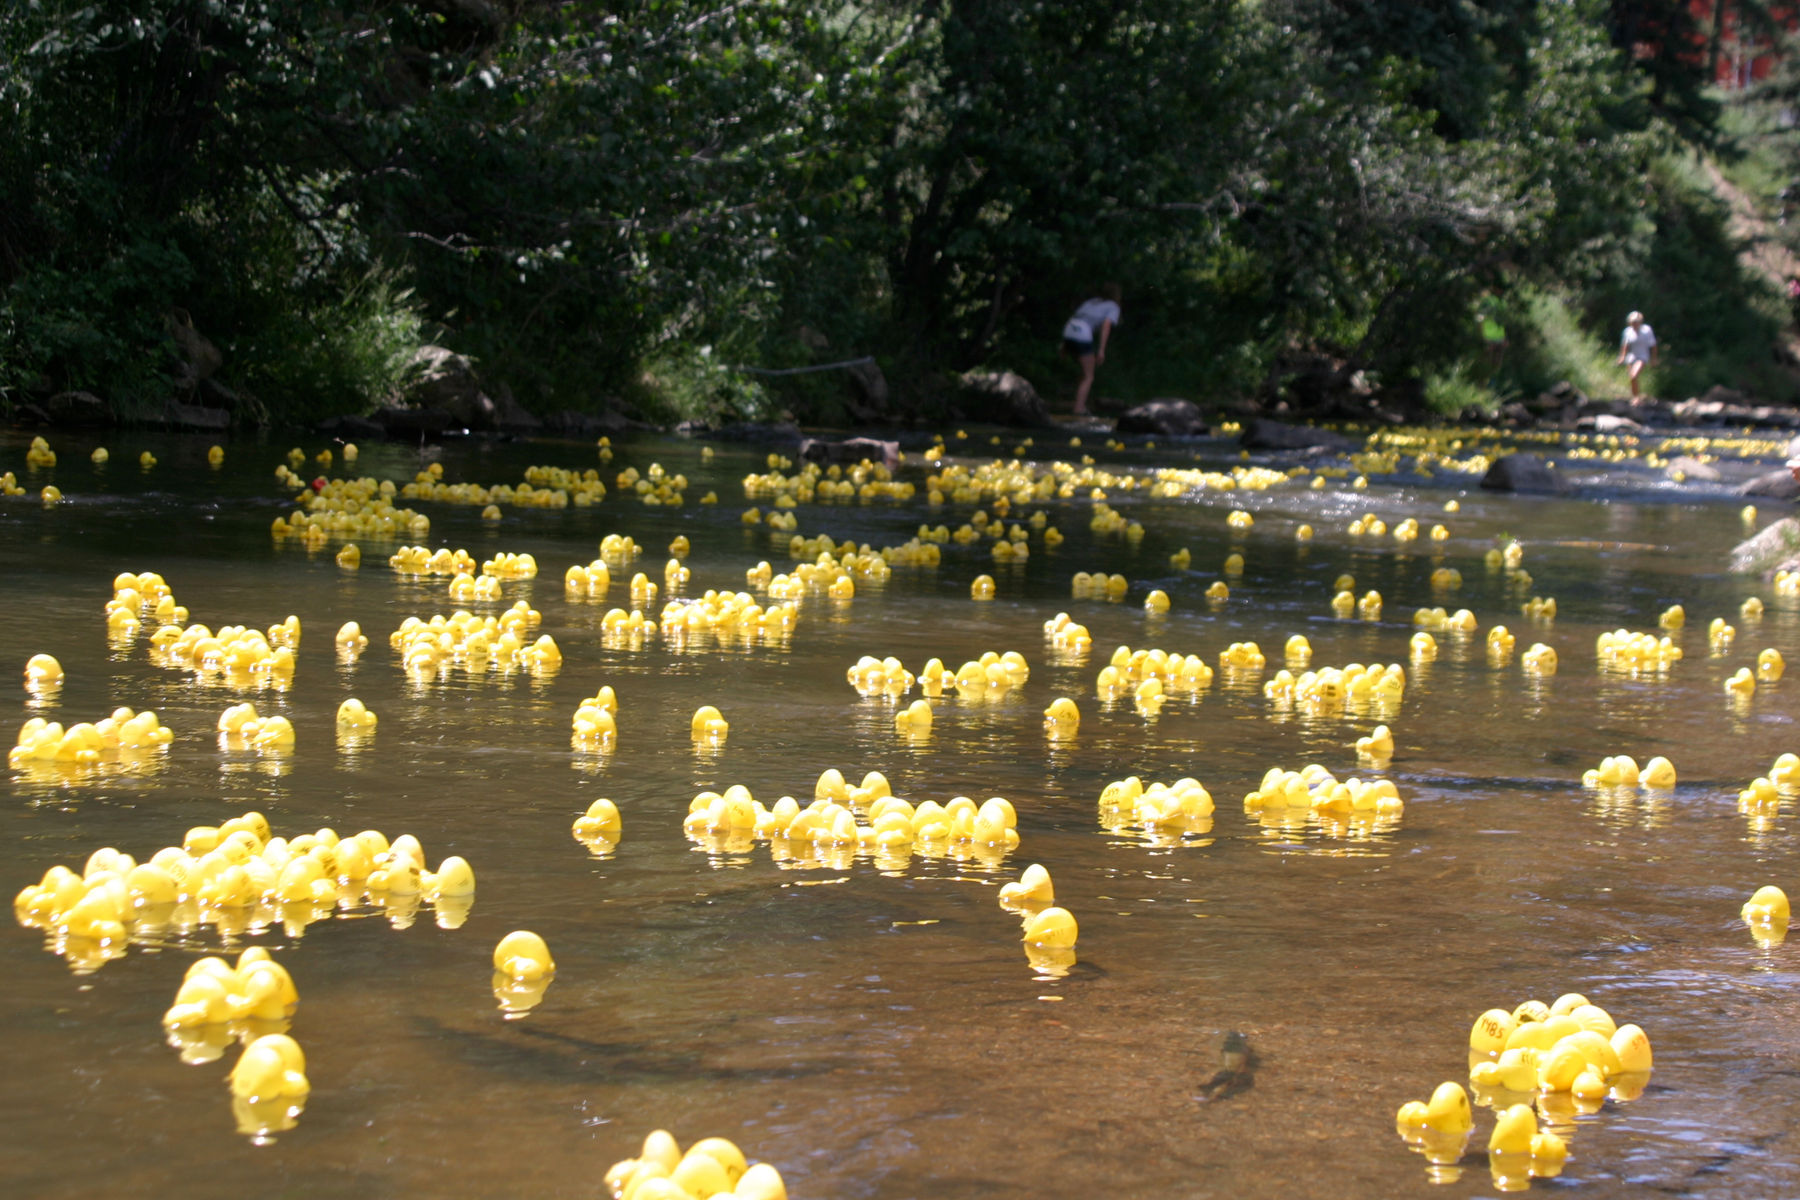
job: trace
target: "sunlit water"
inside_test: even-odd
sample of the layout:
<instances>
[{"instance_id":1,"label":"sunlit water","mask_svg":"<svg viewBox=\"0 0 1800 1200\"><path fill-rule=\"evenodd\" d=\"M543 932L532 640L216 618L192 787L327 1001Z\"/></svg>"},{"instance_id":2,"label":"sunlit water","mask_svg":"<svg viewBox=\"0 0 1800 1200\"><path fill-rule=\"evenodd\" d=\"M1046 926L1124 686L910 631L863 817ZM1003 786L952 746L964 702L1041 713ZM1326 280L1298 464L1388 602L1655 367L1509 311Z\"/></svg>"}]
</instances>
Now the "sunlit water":
<instances>
[{"instance_id":1,"label":"sunlit water","mask_svg":"<svg viewBox=\"0 0 1800 1200\"><path fill-rule=\"evenodd\" d=\"M1799 942L1761 950L1736 916L1746 895L1769 881L1796 890L1795 820L1790 810L1753 824L1735 794L1799 737L1796 677L1728 701L1721 683L1759 650L1800 662L1800 611L1723 569L1739 506L1715 494L1613 489L1609 503L1480 494L1471 479L1150 499L1116 492L1112 503L1149 529L1140 546L1089 532L1086 500L1045 507L1068 541L1018 567L952 543L938 568L901 567L846 603L812 595L791 638L777 647L620 649L600 645L599 622L631 573L617 571L606 604L563 598L565 568L612 532L632 534L659 583L677 533L692 539L690 594L744 586L759 558L787 567L786 536L743 525L740 480L765 451L641 440L603 471L658 461L692 481L685 507L653 509L623 499L484 522L475 508L425 503L433 545L532 553L543 571L495 604L455 606L442 578L402 579L385 564L393 545L364 541L363 567L341 570L331 552L270 539L269 522L292 506L271 475L286 446L234 443L211 471L203 441L115 434L107 467L87 462L91 441L56 438L62 465L25 476L23 438L8 441L7 466L34 492L0 505L0 646L15 673L31 653L54 654L69 678L53 703L40 706L13 682L9 736L30 716L93 721L119 705L155 709L177 739L158 769L82 779L8 771L0 807L0 885L15 890L105 844L140 857L255 808L282 834L372 828L421 840L432 863L462 854L475 866L478 891L459 928L440 929L430 906L392 922L378 908L287 929L265 912L153 934L102 967L75 971L30 927L0 937L1 1193L8 1195L597 1196L602 1171L665 1126L686 1141L721 1134L780 1170L799 1198L1489 1195L1483 1113L1463 1172L1445 1187L1427 1182L1426 1164L1394 1134L1400 1103L1465 1076L1466 1034L1475 1015L1581 991L1654 1041L1657 1068L1647 1090L1569 1131L1571 1158L1561 1179L1535 1188L1630 1196L1800 1194ZM915 856L902 867L865 858L795 869L768 847L714 854L683 836L692 795L742 782L761 800L810 796L821 769L881 770L898 795L1006 797L1017 807L1022 845L1001 864ZM1391 719L1399 749L1388 769L1407 808L1397 826L1338 831L1312 820L1265 824L1241 808L1271 766L1362 774L1351 746L1375 715L1316 718L1277 712L1260 683L1280 666L1282 643L1302 631L1316 666L1405 660L1415 606L1470 607L1483 632L1464 639L1444 633ZM296 1128L253 1145L234 1129L225 1077L237 1051L190 1066L166 1042L160 1021L189 963L203 953L266 945L290 969L313 1090ZM119 570L158 570L197 622L264 627L296 613L304 624L291 689L242 693L151 664L145 638L109 647L102 609ZM560 672L461 674L421 685L404 676L386 638L407 617L530 601L566 655ZM996 705L943 701L928 741L895 734L893 702L859 697L843 673L862 654L963 660L1020 650L1029 682ZM1174 699L1147 720L1129 701L1102 703L1093 680L1120 643L1204 655L1255 639L1269 656L1267 671ZM1109 780L1201 779L1217 800L1212 829L1158 846L1097 819L1096 798ZM1080 924L1076 966L1066 976L1040 975L996 885L1044 863ZM915 501L801 505L799 532L885 545L973 507ZM1670 603L1687 605L1686 656L1663 678L1626 679L1597 671L1594 638L1612 627L1649 630ZM491 989L490 953L504 933L521 927L546 937L558 963L544 1001L522 1019L505 1019ZM592 446L562 442L441 448L447 479L516 483L528 463L588 468ZM297 750L284 761L220 749L218 714L231 702L289 715ZM1667 754L1681 773L1674 794L1583 790L1580 772L1612 753ZM1523 595L1481 557L1502 530L1524 539L1532 593L1558 598L1560 615L1534 626L1517 612ZM570 715L602 683L620 698L618 747L607 756L572 749ZM1562 666L1538 681L1487 661L1487 626L1555 646ZM1259 1059L1251 1088L1200 1103L1224 1034L1243 1031ZM570 837L570 823L595 797L611 796L625 814L623 841L605 858ZM1346 571L1387 599L1382 623L1330 616L1332 581ZM1353 515L1446 523L1446 543L1349 537ZM381 716L372 745L339 752L332 715L354 694ZM1082 661L1050 653L1041 626L1068 610L1093 630L1095 650ZM1117 571L1134 585L1123 603L1071 600L1077 570ZM355 473L406 480L421 459L411 448L366 447ZM732 723L725 745L709 753L692 746L694 708L716 704ZM1072 741L1050 743L1041 711L1056 696L1078 700L1082 725ZM353 665L341 663L331 634L357 619L373 644ZM1222 606L1201 597L1233 549L1247 559ZM1709 653L1705 625L1724 615L1739 628L1731 650ZM989 604L969 599L969 580L988 571L999 587ZM1429 573L1456 566L1464 585L1433 593ZM1140 452L1135 460L1189 465L1189 450ZM1140 606L1160 586L1174 611L1152 618ZM69 496L47 510L34 497L53 479ZM1223 441L1202 449L1210 464L1236 461ZM1738 617L1738 604L1761 594L1760 622ZM1227 528L1238 506L1256 515L1249 530ZM161 463L145 474L134 460L145 446ZM1319 534L1309 546L1293 536L1302 520Z\"/></svg>"}]
</instances>

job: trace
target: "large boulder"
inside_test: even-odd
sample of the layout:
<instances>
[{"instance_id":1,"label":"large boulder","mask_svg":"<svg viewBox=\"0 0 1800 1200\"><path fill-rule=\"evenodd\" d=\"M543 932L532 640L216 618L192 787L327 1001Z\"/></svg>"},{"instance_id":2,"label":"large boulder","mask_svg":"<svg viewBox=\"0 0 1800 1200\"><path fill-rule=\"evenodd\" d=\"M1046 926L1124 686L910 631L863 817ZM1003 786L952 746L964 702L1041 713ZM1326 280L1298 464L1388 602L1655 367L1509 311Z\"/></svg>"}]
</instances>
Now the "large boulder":
<instances>
[{"instance_id":1,"label":"large boulder","mask_svg":"<svg viewBox=\"0 0 1800 1200\"><path fill-rule=\"evenodd\" d=\"M884 374L873 358L852 363L845 368L849 394L846 405L852 416L859 421L875 421L885 418L889 414L890 389Z\"/></svg>"},{"instance_id":2,"label":"large boulder","mask_svg":"<svg viewBox=\"0 0 1800 1200\"><path fill-rule=\"evenodd\" d=\"M387 405L378 410L373 418L388 437L398 440L414 440L424 437L433 437L443 434L454 425L448 414L438 410Z\"/></svg>"},{"instance_id":3,"label":"large boulder","mask_svg":"<svg viewBox=\"0 0 1800 1200\"><path fill-rule=\"evenodd\" d=\"M545 417L543 424L545 430L551 433L573 437L593 437L622 435L632 427L630 420L619 413L611 411L596 414L579 412L575 410L562 410Z\"/></svg>"},{"instance_id":4,"label":"large boulder","mask_svg":"<svg viewBox=\"0 0 1800 1200\"><path fill-rule=\"evenodd\" d=\"M971 371L960 377L961 388L955 404L965 419L973 422L1030 428L1046 427L1052 424L1048 408L1029 381L1014 372Z\"/></svg>"},{"instance_id":5,"label":"large boulder","mask_svg":"<svg viewBox=\"0 0 1800 1200\"><path fill-rule=\"evenodd\" d=\"M1340 433L1309 426L1292 424L1259 418L1245 424L1240 442L1247 449L1296 450L1318 452L1350 452L1360 444Z\"/></svg>"},{"instance_id":6,"label":"large boulder","mask_svg":"<svg viewBox=\"0 0 1800 1200\"><path fill-rule=\"evenodd\" d=\"M407 382L403 385L400 408L441 415L443 422L439 428L462 427L473 429L490 429L496 425L496 405L484 391L471 360L444 347L426 344L415 352L407 367Z\"/></svg>"},{"instance_id":7,"label":"large boulder","mask_svg":"<svg viewBox=\"0 0 1800 1200\"><path fill-rule=\"evenodd\" d=\"M1512 453L1496 459L1478 484L1483 489L1508 492L1557 494L1571 491L1573 487L1544 460L1534 455L1523 453Z\"/></svg>"},{"instance_id":8,"label":"large boulder","mask_svg":"<svg viewBox=\"0 0 1800 1200\"><path fill-rule=\"evenodd\" d=\"M231 422L231 412L220 408L211 408L181 403L172 399L166 402L161 423L170 428L183 431L215 432L229 429Z\"/></svg>"},{"instance_id":9,"label":"large boulder","mask_svg":"<svg viewBox=\"0 0 1800 1200\"><path fill-rule=\"evenodd\" d=\"M897 468L899 461L899 442L862 437L856 437L836 441L811 438L802 441L799 448L799 458L824 465L856 465L865 460L884 464L890 469Z\"/></svg>"},{"instance_id":10,"label":"large boulder","mask_svg":"<svg viewBox=\"0 0 1800 1200\"><path fill-rule=\"evenodd\" d=\"M683 433L683 425L698 425L685 431L691 435L702 435L711 440L735 443L766 445L799 445L803 436L798 426L790 422L735 422L713 429L703 422L691 423L685 422L676 427L675 433Z\"/></svg>"},{"instance_id":11,"label":"large boulder","mask_svg":"<svg viewBox=\"0 0 1800 1200\"><path fill-rule=\"evenodd\" d=\"M87 391L64 391L51 396L45 401L43 407L50 423L59 427L76 428L106 426L112 423L113 415L109 405L99 397Z\"/></svg>"},{"instance_id":12,"label":"large boulder","mask_svg":"<svg viewBox=\"0 0 1800 1200\"><path fill-rule=\"evenodd\" d=\"M382 425L368 418L351 414L328 417L315 426L315 431L325 436L354 442L381 438L386 432Z\"/></svg>"},{"instance_id":13,"label":"large boulder","mask_svg":"<svg viewBox=\"0 0 1800 1200\"><path fill-rule=\"evenodd\" d=\"M214 343L197 329L190 314L183 308L175 307L164 314L165 327L176 349L176 365L173 375L175 386L183 392L192 392L203 381L219 370L223 361L222 354Z\"/></svg>"},{"instance_id":14,"label":"large boulder","mask_svg":"<svg viewBox=\"0 0 1800 1200\"><path fill-rule=\"evenodd\" d=\"M1178 437L1202 435L1207 432L1207 426L1197 406L1188 400L1176 398L1164 398L1149 401L1126 411L1117 419L1116 432L1122 434L1134 433Z\"/></svg>"},{"instance_id":15,"label":"large boulder","mask_svg":"<svg viewBox=\"0 0 1800 1200\"><path fill-rule=\"evenodd\" d=\"M1800 499L1800 480L1795 479L1792 471L1784 467L1780 469L1760 474L1742 485L1737 491L1744 496L1781 500L1790 500Z\"/></svg>"},{"instance_id":16,"label":"large boulder","mask_svg":"<svg viewBox=\"0 0 1800 1200\"><path fill-rule=\"evenodd\" d=\"M1733 549L1730 560L1731 571L1748 574L1770 571L1800 555L1800 521L1790 517L1776 521Z\"/></svg>"},{"instance_id":17,"label":"large boulder","mask_svg":"<svg viewBox=\"0 0 1800 1200\"><path fill-rule=\"evenodd\" d=\"M517 401L509 385L502 383L492 396L495 428L511 432L531 433L541 431L543 422Z\"/></svg>"}]
</instances>

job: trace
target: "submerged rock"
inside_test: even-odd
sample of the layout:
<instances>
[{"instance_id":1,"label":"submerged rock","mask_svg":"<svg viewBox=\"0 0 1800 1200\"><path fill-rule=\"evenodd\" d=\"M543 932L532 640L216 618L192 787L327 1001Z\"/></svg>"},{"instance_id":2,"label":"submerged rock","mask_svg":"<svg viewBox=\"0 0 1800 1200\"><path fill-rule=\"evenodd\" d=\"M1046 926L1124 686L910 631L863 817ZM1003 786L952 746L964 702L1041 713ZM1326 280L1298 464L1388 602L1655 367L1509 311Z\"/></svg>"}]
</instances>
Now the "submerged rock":
<instances>
[{"instance_id":1,"label":"submerged rock","mask_svg":"<svg viewBox=\"0 0 1800 1200\"><path fill-rule=\"evenodd\" d=\"M108 404L98 396L88 391L63 391L49 397L44 406L49 422L59 427L72 428L105 426L113 423L113 414Z\"/></svg>"},{"instance_id":2,"label":"submerged rock","mask_svg":"<svg viewBox=\"0 0 1800 1200\"><path fill-rule=\"evenodd\" d=\"M823 464L856 465L866 459L872 462L882 463L891 469L898 467L899 455L899 442L862 437L855 437L837 441L809 438L801 442L798 456L807 461Z\"/></svg>"},{"instance_id":3,"label":"submerged rock","mask_svg":"<svg viewBox=\"0 0 1800 1200\"><path fill-rule=\"evenodd\" d=\"M1357 448L1359 443L1339 433L1309 426L1289 424L1272 420L1259 418L1246 423L1240 442L1247 449L1304 450L1319 452L1348 452Z\"/></svg>"},{"instance_id":4,"label":"submerged rock","mask_svg":"<svg viewBox=\"0 0 1800 1200\"><path fill-rule=\"evenodd\" d=\"M1509 492L1562 494L1572 491L1573 487L1544 460L1532 454L1513 453L1501 457L1492 463L1479 484L1482 489Z\"/></svg>"},{"instance_id":5,"label":"submerged rock","mask_svg":"<svg viewBox=\"0 0 1800 1200\"><path fill-rule=\"evenodd\" d=\"M1170 436L1192 436L1206 434L1207 426L1197 406L1188 400L1176 398L1159 398L1131 408L1117 419L1116 432L1122 434L1134 433Z\"/></svg>"}]
</instances>

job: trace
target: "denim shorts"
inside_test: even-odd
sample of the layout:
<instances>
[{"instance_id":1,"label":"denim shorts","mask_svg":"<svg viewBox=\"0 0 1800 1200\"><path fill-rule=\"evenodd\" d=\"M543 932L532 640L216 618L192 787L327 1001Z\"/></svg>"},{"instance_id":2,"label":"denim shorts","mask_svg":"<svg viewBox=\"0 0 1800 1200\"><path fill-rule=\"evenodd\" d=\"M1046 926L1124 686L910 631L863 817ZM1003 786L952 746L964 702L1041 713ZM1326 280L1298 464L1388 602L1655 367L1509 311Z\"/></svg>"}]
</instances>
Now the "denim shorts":
<instances>
[{"instance_id":1,"label":"denim shorts","mask_svg":"<svg viewBox=\"0 0 1800 1200\"><path fill-rule=\"evenodd\" d=\"M1076 358L1094 356L1096 352L1095 343L1091 341L1082 341L1066 338L1062 341L1063 349Z\"/></svg>"}]
</instances>

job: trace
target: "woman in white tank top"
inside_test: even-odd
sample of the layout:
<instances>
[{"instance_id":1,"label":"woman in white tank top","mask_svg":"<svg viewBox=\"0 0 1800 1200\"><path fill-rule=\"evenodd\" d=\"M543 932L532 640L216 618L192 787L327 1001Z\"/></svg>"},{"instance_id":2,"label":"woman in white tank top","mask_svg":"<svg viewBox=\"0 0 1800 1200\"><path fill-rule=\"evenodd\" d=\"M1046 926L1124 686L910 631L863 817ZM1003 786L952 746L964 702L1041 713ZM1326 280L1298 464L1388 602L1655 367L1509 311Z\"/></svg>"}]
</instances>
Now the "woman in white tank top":
<instances>
[{"instance_id":1,"label":"woman in white tank top","mask_svg":"<svg viewBox=\"0 0 1800 1200\"><path fill-rule=\"evenodd\" d=\"M1084 301L1065 324L1063 331L1063 351L1075 357L1081 368L1083 375L1076 389L1074 411L1075 415L1085 415L1097 365L1104 362L1109 333L1119 324L1121 316L1119 284L1107 283L1100 290L1100 295Z\"/></svg>"}]
</instances>

